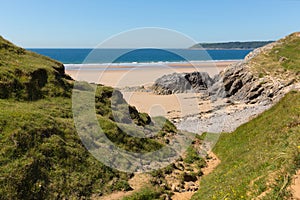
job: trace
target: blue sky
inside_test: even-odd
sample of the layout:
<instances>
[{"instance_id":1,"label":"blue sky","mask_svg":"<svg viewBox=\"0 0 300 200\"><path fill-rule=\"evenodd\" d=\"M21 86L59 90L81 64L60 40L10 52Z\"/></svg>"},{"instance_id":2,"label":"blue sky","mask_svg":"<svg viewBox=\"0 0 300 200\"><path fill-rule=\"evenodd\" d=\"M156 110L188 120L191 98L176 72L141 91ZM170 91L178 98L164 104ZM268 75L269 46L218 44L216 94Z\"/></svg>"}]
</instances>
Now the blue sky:
<instances>
[{"instance_id":1,"label":"blue sky","mask_svg":"<svg viewBox=\"0 0 300 200\"><path fill-rule=\"evenodd\" d=\"M173 29L187 35L200 42L240 41L259 40L274 40L296 31L300 31L300 0L185 0L152 0L150 1L142 0L29 0L0 0L1 9L0 16L0 34L18 45L25 47L93 47L109 37L120 32L139 27L159 27Z\"/></svg>"}]
</instances>

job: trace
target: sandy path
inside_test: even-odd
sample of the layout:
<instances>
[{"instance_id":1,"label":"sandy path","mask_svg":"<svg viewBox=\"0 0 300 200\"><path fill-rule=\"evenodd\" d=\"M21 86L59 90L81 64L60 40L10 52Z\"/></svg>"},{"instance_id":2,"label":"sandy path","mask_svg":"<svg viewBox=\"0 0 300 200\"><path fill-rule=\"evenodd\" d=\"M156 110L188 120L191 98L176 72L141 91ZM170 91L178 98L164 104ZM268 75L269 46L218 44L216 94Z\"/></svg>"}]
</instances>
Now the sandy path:
<instances>
[{"instance_id":1,"label":"sandy path","mask_svg":"<svg viewBox=\"0 0 300 200\"><path fill-rule=\"evenodd\" d=\"M140 173L142 174L135 174L128 182L132 189L134 190L126 192L124 191L115 192L111 194L96 198L93 198L93 200L119 200L126 196L129 196L136 192L142 188L146 185L151 184L149 183L150 179L150 175Z\"/></svg>"},{"instance_id":2,"label":"sandy path","mask_svg":"<svg viewBox=\"0 0 300 200\"><path fill-rule=\"evenodd\" d=\"M204 175L204 176L210 174L221 162L219 158L212 152L211 152L207 155L212 159L207 160L207 165L206 167L202 169L202 171Z\"/></svg>"},{"instance_id":3,"label":"sandy path","mask_svg":"<svg viewBox=\"0 0 300 200\"><path fill-rule=\"evenodd\" d=\"M77 71L79 70L66 70L66 73L76 80L82 80L90 82L99 83L109 86L121 88L128 86L130 87L137 86L148 86L153 84L156 79L164 75L176 72L177 73L200 71L208 72L210 76L214 76L233 62L206 63L201 62L192 66L188 63L172 64L159 68L156 67L152 69L147 68L140 70L131 70L126 66L119 66L119 70L110 70L102 71L97 69L93 70ZM131 105L136 106L140 112L145 112L153 116L157 116L161 115L165 116L169 119L178 119L189 116L197 115L201 112L210 111L212 108L209 101L200 100L201 94L189 94L189 93L169 95L158 95L148 92L122 92L127 102ZM111 200L117 200L130 195L137 191L149 183L149 175L145 174L138 174L128 181L133 190L127 192L121 191L112 193L112 194L100 197L95 197L92 199ZM205 175L209 173L219 164L219 160L212 154L212 158L208 163L208 168L203 169ZM184 192L180 193L176 193L172 198L174 200L189 200L195 192Z\"/></svg>"},{"instance_id":4,"label":"sandy path","mask_svg":"<svg viewBox=\"0 0 300 200\"><path fill-rule=\"evenodd\" d=\"M196 192L183 192L181 193L175 192L171 199L174 200L190 200L195 193Z\"/></svg>"},{"instance_id":5,"label":"sandy path","mask_svg":"<svg viewBox=\"0 0 300 200\"><path fill-rule=\"evenodd\" d=\"M210 151L209 156L211 159L207 160L207 166L204 168L202 168L203 176L201 178L211 173L220 163L221 162L216 155L212 152L211 153ZM180 192L175 192L171 199L174 200L190 200L192 197L196 192L197 191L193 192L187 191L188 192L184 192L178 193ZM197 183L199 184L198 181ZM201 185L200 186L201 188Z\"/></svg>"},{"instance_id":6,"label":"sandy path","mask_svg":"<svg viewBox=\"0 0 300 200\"><path fill-rule=\"evenodd\" d=\"M292 194L293 198L291 199L296 200L300 200L300 170L298 170L296 174L293 178L293 180L291 186Z\"/></svg>"}]
</instances>

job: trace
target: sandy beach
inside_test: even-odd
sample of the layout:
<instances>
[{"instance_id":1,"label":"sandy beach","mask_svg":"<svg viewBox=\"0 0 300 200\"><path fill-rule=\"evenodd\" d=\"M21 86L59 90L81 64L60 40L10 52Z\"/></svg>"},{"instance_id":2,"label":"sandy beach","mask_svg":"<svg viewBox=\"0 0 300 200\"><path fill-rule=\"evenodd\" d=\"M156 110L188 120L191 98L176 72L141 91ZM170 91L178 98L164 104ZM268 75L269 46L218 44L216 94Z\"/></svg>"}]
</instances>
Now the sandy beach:
<instances>
[{"instance_id":1,"label":"sandy beach","mask_svg":"<svg viewBox=\"0 0 300 200\"><path fill-rule=\"evenodd\" d=\"M103 65L67 65L66 73L70 75L73 79L78 80L83 80L88 82L99 83L104 85L109 86L120 88L128 86L128 87L139 86L147 86L153 84L156 79L164 75L174 73L174 72L179 73L199 71L204 72L208 72L212 76L218 73L229 65L237 61L221 61L217 62L202 62L180 63L161 63L153 64L153 63L138 65L109 65L111 66Z\"/></svg>"},{"instance_id":2,"label":"sandy beach","mask_svg":"<svg viewBox=\"0 0 300 200\"><path fill-rule=\"evenodd\" d=\"M205 62L183 63L153 64L143 65L142 67L125 65L101 66L94 65L88 66L88 70L84 70L86 66L82 65L80 70L66 70L66 73L76 80L82 80L95 83L99 83L108 86L119 88L123 94L125 99L129 104L134 106L141 112L145 112L153 116L166 116L167 118L175 120L184 117L197 114L201 111L209 110L211 107L209 101L203 103L203 100L199 101L201 94L195 94L191 93L168 95L157 95L150 92L132 91L122 91L122 88L127 87L143 86L147 87L152 85L156 79L164 75L174 73L185 73L197 71L208 72L212 77L231 64L235 63L237 61L221 61L219 62ZM107 70L103 70L105 66ZM68 66L70 69L72 66Z\"/></svg>"}]
</instances>

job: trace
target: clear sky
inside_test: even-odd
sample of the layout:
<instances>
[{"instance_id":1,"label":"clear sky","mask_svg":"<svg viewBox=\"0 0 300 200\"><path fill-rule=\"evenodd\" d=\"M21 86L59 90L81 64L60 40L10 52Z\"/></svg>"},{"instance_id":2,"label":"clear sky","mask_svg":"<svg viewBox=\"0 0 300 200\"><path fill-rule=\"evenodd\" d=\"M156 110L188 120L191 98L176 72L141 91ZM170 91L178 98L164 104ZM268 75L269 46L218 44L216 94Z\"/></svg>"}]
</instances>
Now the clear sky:
<instances>
[{"instance_id":1,"label":"clear sky","mask_svg":"<svg viewBox=\"0 0 300 200\"><path fill-rule=\"evenodd\" d=\"M176 30L185 34L200 42L240 41L261 40L274 40L296 31L300 31L300 0L0 0L1 11L0 14L0 34L18 45L25 47L93 47L105 39L113 35L126 30L139 27L162 27Z\"/></svg>"}]
</instances>

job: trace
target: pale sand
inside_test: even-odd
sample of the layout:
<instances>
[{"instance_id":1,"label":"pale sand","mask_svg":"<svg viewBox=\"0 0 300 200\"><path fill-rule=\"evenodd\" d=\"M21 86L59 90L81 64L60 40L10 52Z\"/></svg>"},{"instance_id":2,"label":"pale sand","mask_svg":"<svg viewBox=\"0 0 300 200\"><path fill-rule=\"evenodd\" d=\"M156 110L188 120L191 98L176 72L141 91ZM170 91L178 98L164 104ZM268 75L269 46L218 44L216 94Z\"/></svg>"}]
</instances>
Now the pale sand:
<instances>
[{"instance_id":1,"label":"pale sand","mask_svg":"<svg viewBox=\"0 0 300 200\"><path fill-rule=\"evenodd\" d=\"M120 191L114 192L111 194L100 197L95 197L97 196L92 197L93 200L118 200L122 199L127 196L129 196L150 184L150 181L151 177L149 174L141 173L139 174L134 174L134 175L128 182L130 186L133 190L131 191Z\"/></svg>"},{"instance_id":2,"label":"pale sand","mask_svg":"<svg viewBox=\"0 0 300 200\"><path fill-rule=\"evenodd\" d=\"M118 88L127 86L131 87L136 86L148 86L154 83L156 79L164 75L174 73L187 73L196 71L207 72L212 76L217 74L226 67L230 64L234 63L236 61L222 61L213 63L211 62L197 62L192 64L190 63L180 63L158 64L155 65L153 64L144 65L136 70L137 66L125 66L121 65L113 66L114 69L107 68L106 70L102 70L107 66L98 66L96 65L88 66L89 70L66 70L66 73L70 75L73 79L102 84L107 86L118 87Z\"/></svg>"},{"instance_id":3,"label":"pale sand","mask_svg":"<svg viewBox=\"0 0 300 200\"><path fill-rule=\"evenodd\" d=\"M291 188L292 192L292 196L294 200L299 200L300 198L300 170L298 170L296 174L296 176L295 174L292 180Z\"/></svg>"},{"instance_id":4,"label":"pale sand","mask_svg":"<svg viewBox=\"0 0 300 200\"><path fill-rule=\"evenodd\" d=\"M165 95L157 95L149 92L122 92L126 101L131 105L135 106L139 111L147 113L151 116L164 116L168 118L176 121L183 117L197 115L200 111L204 112L212 108L210 101L205 101L200 104L199 96L200 98L201 94L185 93L181 94Z\"/></svg>"},{"instance_id":5,"label":"pale sand","mask_svg":"<svg viewBox=\"0 0 300 200\"><path fill-rule=\"evenodd\" d=\"M217 74L226 67L235 62L231 61L224 61L215 63L207 62L199 62L191 64L189 63L171 63L167 65L155 66L151 68L150 64L142 69L129 70L130 66L114 66L114 68L118 68L118 70L84 70L79 71L77 70L66 70L66 73L76 80L82 80L95 83L99 83L108 86L119 88L138 86L149 86L153 84L156 79L164 75L176 72L177 73L185 73L197 71L208 72L212 76ZM209 110L211 107L209 101L203 102L200 106L198 98L199 94L195 94L191 93L171 95L158 95L148 92L122 92L127 102L131 105L135 106L140 112L144 112L149 114L152 116L164 116L170 119L175 119L187 116L199 114L199 111ZM92 68L96 68L98 66L92 66Z\"/></svg>"}]
</instances>

